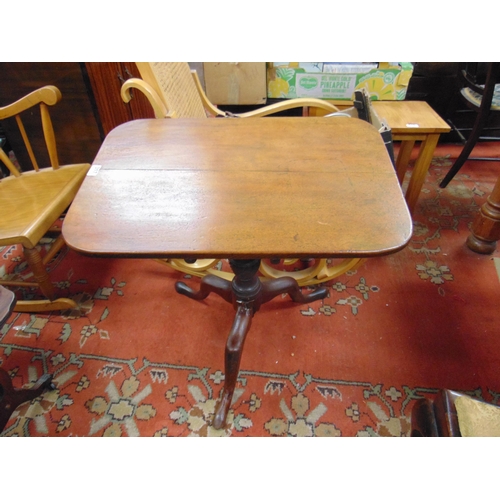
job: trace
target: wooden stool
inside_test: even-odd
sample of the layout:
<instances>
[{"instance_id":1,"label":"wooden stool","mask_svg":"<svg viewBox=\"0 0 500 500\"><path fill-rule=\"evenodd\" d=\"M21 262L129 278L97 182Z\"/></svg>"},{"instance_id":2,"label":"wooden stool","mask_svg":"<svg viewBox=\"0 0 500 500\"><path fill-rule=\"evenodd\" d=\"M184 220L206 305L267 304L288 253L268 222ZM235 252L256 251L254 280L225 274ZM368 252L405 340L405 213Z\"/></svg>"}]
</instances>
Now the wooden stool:
<instances>
[{"instance_id":1,"label":"wooden stool","mask_svg":"<svg viewBox=\"0 0 500 500\"><path fill-rule=\"evenodd\" d=\"M31 389L17 389L13 388L12 381L9 375L0 367L0 432L3 430L11 415L18 406L23 403L39 396L45 389L52 388L52 375L45 374L39 379ZM0 285L0 328L2 327L14 309L15 301L14 293Z\"/></svg>"},{"instance_id":2,"label":"wooden stool","mask_svg":"<svg viewBox=\"0 0 500 500\"><path fill-rule=\"evenodd\" d=\"M426 102L416 101L373 101L373 107L381 119L385 121L392 131L394 141L401 141L401 145L396 162L397 175L400 182L402 184L415 142L421 143L418 155L405 196L410 212L412 213L417 201L441 133L449 132L451 128Z\"/></svg>"}]
</instances>

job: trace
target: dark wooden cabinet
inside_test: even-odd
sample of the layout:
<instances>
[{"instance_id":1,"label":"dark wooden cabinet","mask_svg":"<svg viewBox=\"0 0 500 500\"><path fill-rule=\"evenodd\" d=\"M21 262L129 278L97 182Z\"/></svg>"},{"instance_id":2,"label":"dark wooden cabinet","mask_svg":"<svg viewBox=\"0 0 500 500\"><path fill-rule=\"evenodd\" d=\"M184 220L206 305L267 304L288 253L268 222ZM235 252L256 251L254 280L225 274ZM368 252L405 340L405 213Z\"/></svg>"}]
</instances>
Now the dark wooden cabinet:
<instances>
[{"instance_id":1,"label":"dark wooden cabinet","mask_svg":"<svg viewBox=\"0 0 500 500\"><path fill-rule=\"evenodd\" d=\"M123 102L120 95L121 85L128 79L134 77L141 78L135 63L117 62L95 62L93 63L85 63L85 70L87 73L103 132L105 136L115 127L130 120L142 118L154 118L153 110L144 95L137 91L133 92L133 99L128 103Z\"/></svg>"}]
</instances>

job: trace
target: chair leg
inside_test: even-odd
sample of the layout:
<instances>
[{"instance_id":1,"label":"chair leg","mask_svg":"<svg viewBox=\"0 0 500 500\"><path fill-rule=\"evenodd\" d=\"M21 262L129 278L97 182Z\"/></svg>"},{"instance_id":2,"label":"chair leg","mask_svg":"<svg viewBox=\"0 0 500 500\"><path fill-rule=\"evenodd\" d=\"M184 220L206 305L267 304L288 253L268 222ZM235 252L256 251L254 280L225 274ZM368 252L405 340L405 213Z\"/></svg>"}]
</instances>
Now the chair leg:
<instances>
[{"instance_id":1,"label":"chair leg","mask_svg":"<svg viewBox=\"0 0 500 500\"><path fill-rule=\"evenodd\" d=\"M457 159L444 178L439 185L440 188L445 188L462 167L469 157L477 142L486 123L487 118L490 110L485 108L480 110L470 135L462 151Z\"/></svg>"},{"instance_id":2,"label":"chair leg","mask_svg":"<svg viewBox=\"0 0 500 500\"><path fill-rule=\"evenodd\" d=\"M34 279L38 284L43 294L51 301L55 299L55 292L49 276L45 268L40 252L35 248L23 248L25 257L30 267L34 274Z\"/></svg>"},{"instance_id":3,"label":"chair leg","mask_svg":"<svg viewBox=\"0 0 500 500\"><path fill-rule=\"evenodd\" d=\"M23 247L24 255L27 262L34 275L34 279L39 287L41 291L46 298L45 300L31 300L33 301L18 300L13 311L20 312L44 312L73 309L77 307L76 302L71 299L65 298L56 298L56 294L40 253L36 248L29 248Z\"/></svg>"},{"instance_id":4,"label":"chair leg","mask_svg":"<svg viewBox=\"0 0 500 500\"><path fill-rule=\"evenodd\" d=\"M428 399L424 398L415 402L411 415L411 437L439 437L438 429L434 412L433 403Z\"/></svg>"}]
</instances>

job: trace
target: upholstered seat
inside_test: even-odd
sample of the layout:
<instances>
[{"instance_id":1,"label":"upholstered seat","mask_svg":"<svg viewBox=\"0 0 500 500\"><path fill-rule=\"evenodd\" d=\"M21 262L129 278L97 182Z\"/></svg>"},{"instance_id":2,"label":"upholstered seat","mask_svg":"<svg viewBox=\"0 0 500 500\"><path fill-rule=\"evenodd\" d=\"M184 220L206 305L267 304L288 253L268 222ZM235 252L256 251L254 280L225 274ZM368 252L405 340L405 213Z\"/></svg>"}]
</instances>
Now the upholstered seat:
<instances>
[{"instance_id":1,"label":"upholstered seat","mask_svg":"<svg viewBox=\"0 0 500 500\"><path fill-rule=\"evenodd\" d=\"M483 95L479 93L468 87L461 89L461 95L471 103L478 107L481 105ZM500 111L500 84L495 84L494 90L490 108L491 110ZM484 88L483 84L480 88Z\"/></svg>"}]
</instances>

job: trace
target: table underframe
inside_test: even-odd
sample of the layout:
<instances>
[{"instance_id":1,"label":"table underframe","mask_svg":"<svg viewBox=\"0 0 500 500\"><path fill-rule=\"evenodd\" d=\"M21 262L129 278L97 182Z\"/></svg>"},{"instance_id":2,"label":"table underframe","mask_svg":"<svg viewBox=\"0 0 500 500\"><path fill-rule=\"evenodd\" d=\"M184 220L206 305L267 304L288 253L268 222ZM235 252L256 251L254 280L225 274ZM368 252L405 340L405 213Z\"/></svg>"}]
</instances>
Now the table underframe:
<instances>
[{"instance_id":1,"label":"table underframe","mask_svg":"<svg viewBox=\"0 0 500 500\"><path fill-rule=\"evenodd\" d=\"M325 298L328 294L327 288L321 287L306 295L302 293L296 280L290 277L284 277L263 281L257 275L261 263L261 259L228 259L235 276L231 282L214 275L207 275L202 278L199 290L195 292L184 283L180 281L176 283L176 292L196 300L204 300L211 292L215 293L234 306L236 312L232 327L227 338L225 350L225 376L222 396L216 408L212 426L217 429L224 427L231 403L237 380L245 339L250 328L253 315L259 310L261 305L282 294L288 294L294 302L307 303Z\"/></svg>"}]
</instances>

